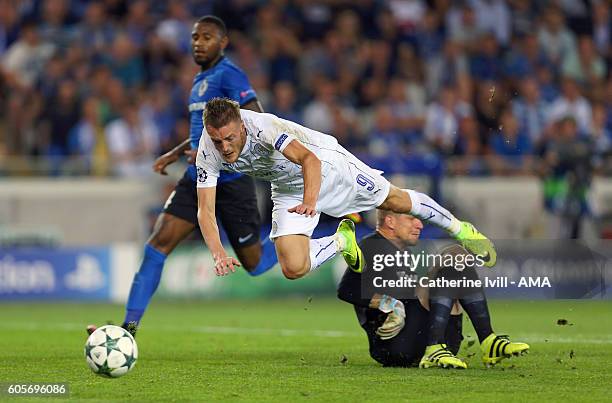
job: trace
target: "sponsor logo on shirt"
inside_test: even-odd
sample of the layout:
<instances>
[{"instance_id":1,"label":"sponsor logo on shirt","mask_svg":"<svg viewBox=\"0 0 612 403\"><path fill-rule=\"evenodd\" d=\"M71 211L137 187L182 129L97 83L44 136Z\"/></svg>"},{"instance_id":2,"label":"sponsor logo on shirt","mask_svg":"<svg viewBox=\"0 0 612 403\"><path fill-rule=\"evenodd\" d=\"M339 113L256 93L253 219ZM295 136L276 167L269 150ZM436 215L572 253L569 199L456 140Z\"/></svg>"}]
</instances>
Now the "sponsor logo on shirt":
<instances>
[{"instance_id":1,"label":"sponsor logo on shirt","mask_svg":"<svg viewBox=\"0 0 612 403\"><path fill-rule=\"evenodd\" d=\"M189 104L189 111L191 112L200 110L204 110L206 105L206 102L196 102L198 103L193 103Z\"/></svg>"}]
</instances>

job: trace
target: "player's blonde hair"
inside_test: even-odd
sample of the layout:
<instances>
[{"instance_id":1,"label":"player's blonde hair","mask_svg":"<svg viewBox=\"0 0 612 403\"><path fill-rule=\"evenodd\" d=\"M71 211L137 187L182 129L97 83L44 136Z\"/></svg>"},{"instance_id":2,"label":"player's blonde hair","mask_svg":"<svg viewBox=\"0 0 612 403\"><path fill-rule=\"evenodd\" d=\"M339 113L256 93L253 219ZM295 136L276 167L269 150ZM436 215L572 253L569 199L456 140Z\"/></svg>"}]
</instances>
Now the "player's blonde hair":
<instances>
[{"instance_id":1,"label":"player's blonde hair","mask_svg":"<svg viewBox=\"0 0 612 403\"><path fill-rule=\"evenodd\" d=\"M238 121L241 119L240 112L240 106L237 102L227 98L214 98L207 102L203 114L203 118L205 125L217 129L223 127L233 121Z\"/></svg>"},{"instance_id":2,"label":"player's blonde hair","mask_svg":"<svg viewBox=\"0 0 612 403\"><path fill-rule=\"evenodd\" d=\"M380 228L385 226L385 218L388 216L398 217L396 216L400 215L392 211L388 210L377 209L376 212L377 224L377 228Z\"/></svg>"}]
</instances>

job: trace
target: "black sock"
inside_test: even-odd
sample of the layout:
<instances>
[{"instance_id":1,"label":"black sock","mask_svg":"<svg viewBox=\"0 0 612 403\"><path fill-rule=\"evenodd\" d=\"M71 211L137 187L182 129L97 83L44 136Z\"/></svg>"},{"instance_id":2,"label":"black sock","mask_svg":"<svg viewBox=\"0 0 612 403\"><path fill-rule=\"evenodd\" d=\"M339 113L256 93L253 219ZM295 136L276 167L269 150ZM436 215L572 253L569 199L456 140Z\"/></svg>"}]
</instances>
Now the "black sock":
<instances>
[{"instance_id":1,"label":"black sock","mask_svg":"<svg viewBox=\"0 0 612 403\"><path fill-rule=\"evenodd\" d=\"M447 297L434 297L430 299L429 326L428 340L427 345L431 345L445 343L445 335L450 315L452 304L452 299Z\"/></svg>"},{"instance_id":2,"label":"black sock","mask_svg":"<svg viewBox=\"0 0 612 403\"><path fill-rule=\"evenodd\" d=\"M463 339L462 330L462 325L463 313L458 315L450 315L446 332L445 336L447 347L453 354L457 355L461 345Z\"/></svg>"},{"instance_id":3,"label":"black sock","mask_svg":"<svg viewBox=\"0 0 612 403\"><path fill-rule=\"evenodd\" d=\"M474 294L459 300L463 308L469 317L479 338L479 342L481 342L493 332L491 325L491 321L486 299L483 293L477 293L479 294Z\"/></svg>"}]
</instances>

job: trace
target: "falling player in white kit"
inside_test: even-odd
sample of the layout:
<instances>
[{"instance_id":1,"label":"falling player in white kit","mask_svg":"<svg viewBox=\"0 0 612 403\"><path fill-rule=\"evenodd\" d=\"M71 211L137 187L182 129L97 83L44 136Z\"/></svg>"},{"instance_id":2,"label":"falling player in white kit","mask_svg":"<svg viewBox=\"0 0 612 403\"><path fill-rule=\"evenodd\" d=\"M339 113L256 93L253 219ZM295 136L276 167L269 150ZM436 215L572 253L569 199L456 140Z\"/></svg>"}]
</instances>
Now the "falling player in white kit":
<instances>
[{"instance_id":1,"label":"falling player in white kit","mask_svg":"<svg viewBox=\"0 0 612 403\"><path fill-rule=\"evenodd\" d=\"M487 266L494 266L496 259L496 253L492 243L469 223L460 221L428 196L413 190L403 190L391 185L380 172L367 166L340 145L335 138L270 114L241 110L236 102L225 98L214 98L207 103L204 112L204 127L197 156L198 220L204 239L214 257L216 275L226 275L240 263L227 255L221 243L215 217L215 187L221 170L238 172L271 182L273 206L271 239L275 242L275 249L284 275L291 280L302 277L340 252L353 270L360 272L364 262L354 234L354 226L350 220L343 219L336 234L318 239L310 239L322 212L335 217L377 208L401 214L410 214L444 229L472 253L481 255Z\"/></svg>"}]
</instances>

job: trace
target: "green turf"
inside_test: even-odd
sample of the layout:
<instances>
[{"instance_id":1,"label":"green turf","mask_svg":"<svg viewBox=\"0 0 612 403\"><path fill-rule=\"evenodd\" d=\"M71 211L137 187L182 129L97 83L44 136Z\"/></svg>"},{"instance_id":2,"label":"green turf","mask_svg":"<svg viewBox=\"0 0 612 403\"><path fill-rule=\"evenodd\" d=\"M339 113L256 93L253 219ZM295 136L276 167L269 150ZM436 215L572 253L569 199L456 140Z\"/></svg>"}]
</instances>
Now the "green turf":
<instances>
[{"instance_id":1,"label":"green turf","mask_svg":"<svg viewBox=\"0 0 612 403\"><path fill-rule=\"evenodd\" d=\"M444 401L599 401L609 399L610 364L612 360L612 304L608 302L577 301L491 302L494 329L531 344L531 354L511 359L492 369L483 369L477 343L459 353L470 365L469 370L415 369L384 369L368 357L367 342L356 321L351 306L332 299L304 299L284 300L228 301L153 303L138 336L140 358L133 372L120 379L105 379L92 374L83 359L84 324L122 318L122 307L114 305L60 304L0 304L0 381L35 382L68 381L71 399L154 401L217 401L221 400L258 401ZM474 335L473 328L465 324L465 335ZM567 319L569 325L557 326L557 319ZM21 398L17 401L42 401Z\"/></svg>"}]
</instances>

